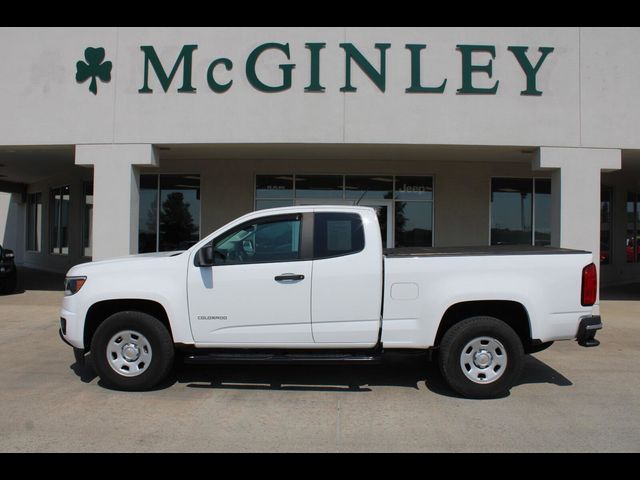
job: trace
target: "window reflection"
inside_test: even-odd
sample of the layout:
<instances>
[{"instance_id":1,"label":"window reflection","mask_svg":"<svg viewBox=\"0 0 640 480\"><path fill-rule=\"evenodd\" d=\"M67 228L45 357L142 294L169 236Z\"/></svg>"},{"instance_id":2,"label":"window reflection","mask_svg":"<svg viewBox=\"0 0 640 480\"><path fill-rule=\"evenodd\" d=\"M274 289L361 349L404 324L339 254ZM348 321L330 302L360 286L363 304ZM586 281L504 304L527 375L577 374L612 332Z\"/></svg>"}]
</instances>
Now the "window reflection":
<instances>
[{"instance_id":1,"label":"window reflection","mask_svg":"<svg viewBox=\"0 0 640 480\"><path fill-rule=\"evenodd\" d=\"M200 181L198 176L161 175L160 180L159 242L159 251L186 250L198 242L200 228Z\"/></svg>"},{"instance_id":2,"label":"window reflection","mask_svg":"<svg viewBox=\"0 0 640 480\"><path fill-rule=\"evenodd\" d=\"M374 199L391 199L393 196L393 177L373 176L346 176L345 181L345 198L352 199L358 200L363 199L369 200Z\"/></svg>"},{"instance_id":3,"label":"window reflection","mask_svg":"<svg viewBox=\"0 0 640 480\"><path fill-rule=\"evenodd\" d=\"M548 246L551 242L551 180L545 179L493 178L492 183L491 206L491 245L525 245Z\"/></svg>"},{"instance_id":4,"label":"window reflection","mask_svg":"<svg viewBox=\"0 0 640 480\"><path fill-rule=\"evenodd\" d=\"M140 184L139 253L162 251L185 250L196 244L200 236L200 178L196 175L141 175Z\"/></svg>"},{"instance_id":5,"label":"window reflection","mask_svg":"<svg viewBox=\"0 0 640 480\"><path fill-rule=\"evenodd\" d=\"M83 255L86 257L92 257L92 246L93 240L92 236L93 230L93 182L86 182L83 186L84 190L83 207Z\"/></svg>"},{"instance_id":6,"label":"window reflection","mask_svg":"<svg viewBox=\"0 0 640 480\"><path fill-rule=\"evenodd\" d=\"M50 248L50 253L65 255L69 254L69 231L70 189L69 185L51 190L51 225Z\"/></svg>"},{"instance_id":7,"label":"window reflection","mask_svg":"<svg viewBox=\"0 0 640 480\"><path fill-rule=\"evenodd\" d=\"M432 204L429 202L395 202L395 208L396 212L395 221L395 230L396 234L395 247L427 247L432 246Z\"/></svg>"},{"instance_id":8,"label":"window reflection","mask_svg":"<svg viewBox=\"0 0 640 480\"><path fill-rule=\"evenodd\" d=\"M296 198L333 199L343 199L344 178L340 175L305 175L303 176L296 176Z\"/></svg>"},{"instance_id":9,"label":"window reflection","mask_svg":"<svg viewBox=\"0 0 640 480\"><path fill-rule=\"evenodd\" d=\"M157 251L157 233L158 211L157 205L158 201L158 175L140 175L140 194L139 233L139 253L149 253Z\"/></svg>"},{"instance_id":10,"label":"window reflection","mask_svg":"<svg viewBox=\"0 0 640 480\"><path fill-rule=\"evenodd\" d=\"M640 227L640 222L637 220L640 214L639 195L634 192L629 192L627 195L627 226L626 251L627 263L637 263L639 258L640 252L638 245L638 237L639 239L638 231Z\"/></svg>"},{"instance_id":11,"label":"window reflection","mask_svg":"<svg viewBox=\"0 0 640 480\"><path fill-rule=\"evenodd\" d=\"M255 209L259 210L303 204L306 202L331 203L336 200L343 200L348 204L357 204L376 209L384 247L404 246L409 247L433 247L433 177L427 176L359 175L256 175Z\"/></svg>"},{"instance_id":12,"label":"window reflection","mask_svg":"<svg viewBox=\"0 0 640 480\"><path fill-rule=\"evenodd\" d=\"M532 245L532 213L533 181L529 179L492 179L492 222L491 241L492 245L506 245L527 244Z\"/></svg>"},{"instance_id":13,"label":"window reflection","mask_svg":"<svg viewBox=\"0 0 640 480\"><path fill-rule=\"evenodd\" d=\"M256 198L261 200L270 199L293 199L293 176L281 175L256 175Z\"/></svg>"},{"instance_id":14,"label":"window reflection","mask_svg":"<svg viewBox=\"0 0 640 480\"><path fill-rule=\"evenodd\" d=\"M416 177L398 176L396 179L396 200L412 200L433 201L433 177Z\"/></svg>"},{"instance_id":15,"label":"window reflection","mask_svg":"<svg viewBox=\"0 0 640 480\"><path fill-rule=\"evenodd\" d=\"M34 193L28 195L27 224L27 250L38 252L41 250L42 240L41 224L42 220L42 193Z\"/></svg>"},{"instance_id":16,"label":"window reflection","mask_svg":"<svg viewBox=\"0 0 640 480\"><path fill-rule=\"evenodd\" d=\"M601 194L601 225L600 248L600 261L601 265L607 265L611 263L611 253L612 217L612 204L613 190L609 187L602 187Z\"/></svg>"},{"instance_id":17,"label":"window reflection","mask_svg":"<svg viewBox=\"0 0 640 480\"><path fill-rule=\"evenodd\" d=\"M549 246L551 243L551 180L547 179L536 179L534 196L535 204L535 216L534 220L535 228L535 246Z\"/></svg>"}]
</instances>

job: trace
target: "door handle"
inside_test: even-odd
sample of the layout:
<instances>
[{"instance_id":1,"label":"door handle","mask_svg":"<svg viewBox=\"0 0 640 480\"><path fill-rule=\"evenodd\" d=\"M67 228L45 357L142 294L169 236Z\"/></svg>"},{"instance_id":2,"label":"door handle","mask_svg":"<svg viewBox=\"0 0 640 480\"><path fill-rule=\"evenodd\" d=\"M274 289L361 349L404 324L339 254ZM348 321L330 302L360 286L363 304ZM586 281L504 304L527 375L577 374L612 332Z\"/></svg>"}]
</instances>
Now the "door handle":
<instances>
[{"instance_id":1,"label":"door handle","mask_svg":"<svg viewBox=\"0 0 640 480\"><path fill-rule=\"evenodd\" d=\"M276 282L295 281L301 281L305 279L305 275L295 274L281 274L283 275L276 276L275 279Z\"/></svg>"}]
</instances>

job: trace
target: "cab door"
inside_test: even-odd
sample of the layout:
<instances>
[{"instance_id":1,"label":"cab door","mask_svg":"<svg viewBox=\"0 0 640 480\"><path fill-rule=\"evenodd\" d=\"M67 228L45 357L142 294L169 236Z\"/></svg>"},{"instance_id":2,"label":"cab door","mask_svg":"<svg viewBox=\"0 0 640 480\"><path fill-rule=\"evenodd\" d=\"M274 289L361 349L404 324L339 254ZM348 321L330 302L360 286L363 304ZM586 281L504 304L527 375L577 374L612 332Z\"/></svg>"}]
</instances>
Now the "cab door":
<instances>
[{"instance_id":1,"label":"cab door","mask_svg":"<svg viewBox=\"0 0 640 480\"><path fill-rule=\"evenodd\" d=\"M382 288L383 282L382 247L377 218L373 212L366 216L356 213L318 211L314 212L314 248L312 302L312 326L314 339L317 344L338 344L361 348L374 347L378 342L381 323ZM371 234L364 238L366 229Z\"/></svg>"},{"instance_id":2,"label":"cab door","mask_svg":"<svg viewBox=\"0 0 640 480\"><path fill-rule=\"evenodd\" d=\"M235 228L213 240L214 256L214 265L209 267L197 267L191 259L189 268L188 281L189 313L192 331L196 343L225 346L260 347L270 347L312 344L310 305L311 301L312 259L306 259L302 247L303 215L281 215L261 218Z\"/></svg>"}]
</instances>

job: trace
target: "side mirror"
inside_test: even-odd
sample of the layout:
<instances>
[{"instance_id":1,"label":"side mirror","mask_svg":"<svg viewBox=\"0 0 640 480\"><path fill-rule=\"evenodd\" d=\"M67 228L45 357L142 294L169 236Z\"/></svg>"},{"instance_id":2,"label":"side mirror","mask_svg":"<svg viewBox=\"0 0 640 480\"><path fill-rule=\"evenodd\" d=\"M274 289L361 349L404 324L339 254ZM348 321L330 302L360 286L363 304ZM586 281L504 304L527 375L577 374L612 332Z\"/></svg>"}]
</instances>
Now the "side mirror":
<instances>
[{"instance_id":1,"label":"side mirror","mask_svg":"<svg viewBox=\"0 0 640 480\"><path fill-rule=\"evenodd\" d=\"M255 253L254 246L253 248L253 243L249 240L244 240L243 243L243 250L246 254L250 255L254 255Z\"/></svg>"},{"instance_id":2,"label":"side mirror","mask_svg":"<svg viewBox=\"0 0 640 480\"><path fill-rule=\"evenodd\" d=\"M213 245L210 244L200 249L197 253L195 259L195 266L200 267L210 267L214 265L214 252Z\"/></svg>"}]
</instances>

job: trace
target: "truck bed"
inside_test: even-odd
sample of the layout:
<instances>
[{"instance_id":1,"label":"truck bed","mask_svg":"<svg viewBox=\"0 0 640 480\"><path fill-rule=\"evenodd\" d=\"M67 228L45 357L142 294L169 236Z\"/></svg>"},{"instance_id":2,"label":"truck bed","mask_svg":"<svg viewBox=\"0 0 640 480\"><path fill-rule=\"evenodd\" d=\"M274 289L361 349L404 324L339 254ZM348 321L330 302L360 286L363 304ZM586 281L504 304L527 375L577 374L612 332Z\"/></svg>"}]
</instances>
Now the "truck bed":
<instances>
[{"instance_id":1,"label":"truck bed","mask_svg":"<svg viewBox=\"0 0 640 480\"><path fill-rule=\"evenodd\" d=\"M427 257L476 256L506 256L529 255L548 255L571 254L584 254L589 252L584 251L550 247L538 247L523 245L503 245L499 246L454 247L443 247L433 248L417 247L384 249L384 256L388 258Z\"/></svg>"}]
</instances>

